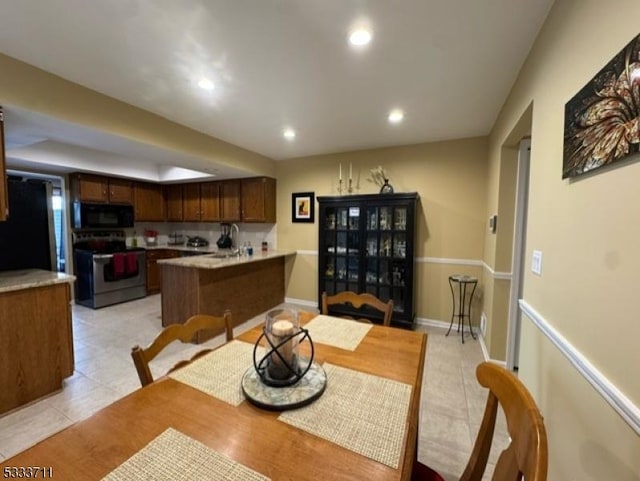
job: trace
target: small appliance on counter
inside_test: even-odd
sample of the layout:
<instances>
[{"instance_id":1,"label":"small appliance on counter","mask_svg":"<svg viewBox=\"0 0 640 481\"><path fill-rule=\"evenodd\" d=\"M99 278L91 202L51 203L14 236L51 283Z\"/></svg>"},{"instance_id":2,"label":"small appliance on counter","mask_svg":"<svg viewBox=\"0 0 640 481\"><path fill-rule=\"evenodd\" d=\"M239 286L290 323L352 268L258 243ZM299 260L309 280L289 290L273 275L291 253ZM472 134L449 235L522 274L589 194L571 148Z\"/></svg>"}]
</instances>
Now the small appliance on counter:
<instances>
[{"instance_id":1,"label":"small appliance on counter","mask_svg":"<svg viewBox=\"0 0 640 481\"><path fill-rule=\"evenodd\" d=\"M155 246L157 245L158 233L157 231L148 229L144 229L144 236L145 244L149 247Z\"/></svg>"},{"instance_id":2,"label":"small appliance on counter","mask_svg":"<svg viewBox=\"0 0 640 481\"><path fill-rule=\"evenodd\" d=\"M209 241L204 238L199 236L194 236L192 237L188 237L187 244L186 242L187 247L205 247L209 245Z\"/></svg>"},{"instance_id":3,"label":"small appliance on counter","mask_svg":"<svg viewBox=\"0 0 640 481\"><path fill-rule=\"evenodd\" d=\"M175 232L169 235L168 245L173 246L183 245L185 242L184 236Z\"/></svg>"},{"instance_id":4,"label":"small appliance on counter","mask_svg":"<svg viewBox=\"0 0 640 481\"><path fill-rule=\"evenodd\" d=\"M222 231L221 235L216 243L219 249L228 249L232 247L231 229L229 224L221 224Z\"/></svg>"}]
</instances>

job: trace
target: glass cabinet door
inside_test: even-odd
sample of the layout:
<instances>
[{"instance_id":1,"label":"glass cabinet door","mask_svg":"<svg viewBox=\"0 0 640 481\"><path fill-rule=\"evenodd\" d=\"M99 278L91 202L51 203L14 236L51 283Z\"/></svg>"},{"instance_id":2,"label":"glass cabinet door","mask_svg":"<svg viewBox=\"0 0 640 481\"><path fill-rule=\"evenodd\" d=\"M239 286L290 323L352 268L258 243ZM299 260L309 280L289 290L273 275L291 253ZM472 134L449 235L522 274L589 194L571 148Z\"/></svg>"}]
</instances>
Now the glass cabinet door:
<instances>
[{"instance_id":1,"label":"glass cabinet door","mask_svg":"<svg viewBox=\"0 0 640 481\"><path fill-rule=\"evenodd\" d=\"M413 303L413 280L415 213L417 194L366 194L349 196L319 197L320 208L319 257L319 299L323 291L330 295L347 290L370 293L385 302L391 299L394 303L394 314L392 322L397 325L412 326L415 314Z\"/></svg>"}]
</instances>

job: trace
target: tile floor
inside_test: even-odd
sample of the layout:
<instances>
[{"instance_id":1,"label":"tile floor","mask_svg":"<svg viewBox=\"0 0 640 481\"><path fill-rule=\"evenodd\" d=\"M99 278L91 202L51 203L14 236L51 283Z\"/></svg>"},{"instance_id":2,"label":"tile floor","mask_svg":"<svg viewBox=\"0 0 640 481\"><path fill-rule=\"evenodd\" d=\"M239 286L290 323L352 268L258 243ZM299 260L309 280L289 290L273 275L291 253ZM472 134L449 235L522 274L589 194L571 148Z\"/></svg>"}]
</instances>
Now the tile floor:
<instances>
[{"instance_id":1,"label":"tile floor","mask_svg":"<svg viewBox=\"0 0 640 481\"><path fill-rule=\"evenodd\" d=\"M130 357L131 347L135 344L146 345L161 330L160 313L160 295L154 295L142 299L97 310L73 305L73 322L76 370L73 376L65 380L61 391L0 418L0 461L14 455L56 432L86 417L139 387L139 381ZM419 439L419 459L437 470L448 481L457 480L464 469L483 413L486 391L478 385L475 376L475 366L484 360L479 341L467 341L463 346L456 334L445 338L443 329L420 326L419 329L429 333L422 398ZM162 374L179 360L189 356L204 347L200 345L173 343L150 365L155 376ZM502 417L498 424L496 445L506 446L507 438ZM260 322L260 316L236 328L236 336ZM204 346L215 346L223 341L222 336L207 342ZM494 465L489 464L484 480L489 479ZM492 449L490 463L495 462L497 450Z\"/></svg>"}]
</instances>

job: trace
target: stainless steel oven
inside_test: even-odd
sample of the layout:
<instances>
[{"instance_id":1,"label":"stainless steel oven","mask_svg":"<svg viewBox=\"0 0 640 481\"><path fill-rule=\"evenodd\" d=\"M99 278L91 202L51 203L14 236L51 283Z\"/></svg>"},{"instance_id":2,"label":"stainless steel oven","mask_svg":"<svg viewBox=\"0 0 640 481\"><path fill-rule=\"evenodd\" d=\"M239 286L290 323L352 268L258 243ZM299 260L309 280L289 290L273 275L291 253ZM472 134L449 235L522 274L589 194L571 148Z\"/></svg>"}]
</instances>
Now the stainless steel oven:
<instances>
[{"instance_id":1,"label":"stainless steel oven","mask_svg":"<svg viewBox=\"0 0 640 481\"><path fill-rule=\"evenodd\" d=\"M75 233L79 238L74 243L74 253L76 280L76 302L93 308L98 308L147 296L146 295L146 251L141 248L126 248L123 231L101 232Z\"/></svg>"}]
</instances>

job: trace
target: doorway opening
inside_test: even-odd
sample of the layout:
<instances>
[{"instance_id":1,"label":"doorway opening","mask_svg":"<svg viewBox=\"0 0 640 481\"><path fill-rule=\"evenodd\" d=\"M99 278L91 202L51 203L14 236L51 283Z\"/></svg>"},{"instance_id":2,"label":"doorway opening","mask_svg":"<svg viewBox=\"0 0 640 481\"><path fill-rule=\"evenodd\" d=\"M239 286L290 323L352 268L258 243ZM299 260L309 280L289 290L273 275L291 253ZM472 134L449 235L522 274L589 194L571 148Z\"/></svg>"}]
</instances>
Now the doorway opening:
<instances>
[{"instance_id":1,"label":"doorway opening","mask_svg":"<svg viewBox=\"0 0 640 481\"><path fill-rule=\"evenodd\" d=\"M514 234L513 239L512 266L512 275L510 288L509 315L507 338L507 349L506 354L507 368L514 371L518 370L519 362L521 319L521 312L519 306L519 301L523 295L523 284L525 268L526 236L528 198L530 163L531 138L525 138L520 141L518 152L518 159Z\"/></svg>"}]
</instances>

